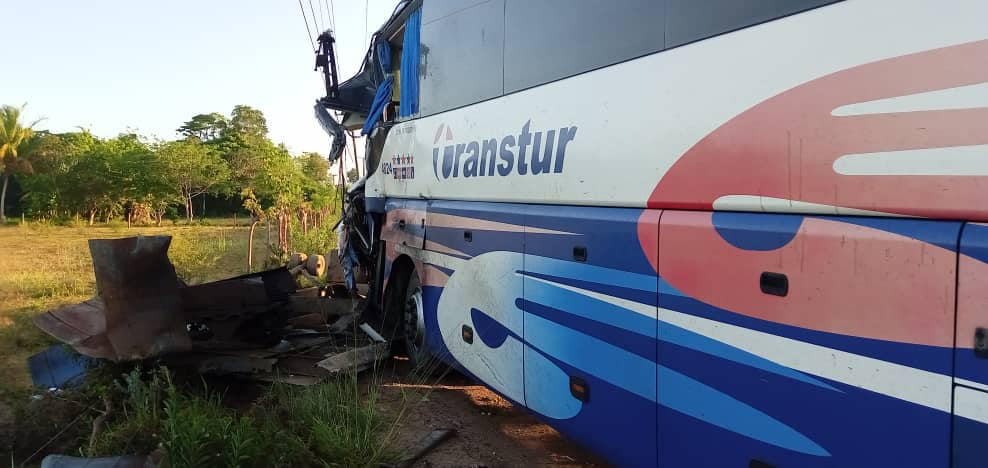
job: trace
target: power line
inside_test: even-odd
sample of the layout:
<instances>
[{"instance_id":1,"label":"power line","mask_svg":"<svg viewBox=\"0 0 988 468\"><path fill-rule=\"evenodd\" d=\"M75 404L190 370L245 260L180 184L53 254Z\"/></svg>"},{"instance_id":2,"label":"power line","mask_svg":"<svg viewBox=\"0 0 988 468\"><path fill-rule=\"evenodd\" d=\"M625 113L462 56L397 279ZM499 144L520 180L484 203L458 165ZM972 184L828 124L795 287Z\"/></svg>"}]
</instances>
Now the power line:
<instances>
[{"instance_id":1,"label":"power line","mask_svg":"<svg viewBox=\"0 0 988 468\"><path fill-rule=\"evenodd\" d=\"M320 31L324 30L320 27L318 20L319 21L318 17L316 16L315 11L313 7L312 0L308 0L313 19L313 24L316 28L317 30L317 34L322 32Z\"/></svg>"},{"instance_id":2,"label":"power line","mask_svg":"<svg viewBox=\"0 0 988 468\"><path fill-rule=\"evenodd\" d=\"M306 28L308 37L312 46L313 50L316 51L317 49L315 45L313 37L307 19L301 0L298 0L298 5L299 3L300 8Z\"/></svg>"},{"instance_id":3,"label":"power line","mask_svg":"<svg viewBox=\"0 0 988 468\"><path fill-rule=\"evenodd\" d=\"M329 15L329 4L324 0L319 0L319 16L321 16L327 29L333 29L333 19Z\"/></svg>"},{"instance_id":4,"label":"power line","mask_svg":"<svg viewBox=\"0 0 988 468\"><path fill-rule=\"evenodd\" d=\"M330 21L331 27L334 31L334 34L336 30L335 19L335 4L333 0L329 0L330 9Z\"/></svg>"},{"instance_id":5,"label":"power line","mask_svg":"<svg viewBox=\"0 0 988 468\"><path fill-rule=\"evenodd\" d=\"M324 20L325 20L325 18L323 6L323 0L318 0L317 4L318 3L320 7L320 18ZM323 24L328 26L328 21ZM322 31L321 29L320 34Z\"/></svg>"}]
</instances>

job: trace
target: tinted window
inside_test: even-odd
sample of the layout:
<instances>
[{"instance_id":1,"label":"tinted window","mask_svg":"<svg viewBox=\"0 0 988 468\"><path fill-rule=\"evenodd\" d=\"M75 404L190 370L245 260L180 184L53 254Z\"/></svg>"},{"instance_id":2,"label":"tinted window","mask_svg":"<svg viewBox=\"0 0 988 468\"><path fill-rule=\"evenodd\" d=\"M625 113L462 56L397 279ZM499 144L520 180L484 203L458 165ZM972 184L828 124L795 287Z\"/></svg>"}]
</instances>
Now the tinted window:
<instances>
[{"instance_id":1,"label":"tinted window","mask_svg":"<svg viewBox=\"0 0 988 468\"><path fill-rule=\"evenodd\" d=\"M426 6L423 9L422 25L424 25L441 18L465 9L487 2L489 0L427 0L423 2Z\"/></svg>"},{"instance_id":2,"label":"tinted window","mask_svg":"<svg viewBox=\"0 0 988 468\"><path fill-rule=\"evenodd\" d=\"M484 2L461 2L462 5L473 5L457 9L450 7L454 2L443 0L436 2L426 0L423 4L423 21L421 34L420 101L420 115L428 115L502 95L503 91L504 0L488 0Z\"/></svg>"},{"instance_id":3,"label":"tinted window","mask_svg":"<svg viewBox=\"0 0 988 468\"><path fill-rule=\"evenodd\" d=\"M664 46L664 14L667 0L506 0L505 17L504 83L506 92L515 91L662 50Z\"/></svg>"},{"instance_id":4,"label":"tinted window","mask_svg":"<svg viewBox=\"0 0 988 468\"><path fill-rule=\"evenodd\" d=\"M837 1L838 0L667 0L669 4L666 31L666 47L673 47L774 19Z\"/></svg>"}]
</instances>

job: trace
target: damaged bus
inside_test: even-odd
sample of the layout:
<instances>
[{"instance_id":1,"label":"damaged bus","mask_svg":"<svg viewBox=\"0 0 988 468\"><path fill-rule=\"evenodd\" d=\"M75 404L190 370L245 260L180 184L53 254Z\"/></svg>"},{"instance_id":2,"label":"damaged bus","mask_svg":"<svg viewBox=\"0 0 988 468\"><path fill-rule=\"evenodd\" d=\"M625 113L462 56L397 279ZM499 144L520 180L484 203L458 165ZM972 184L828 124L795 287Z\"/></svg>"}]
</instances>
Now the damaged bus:
<instances>
[{"instance_id":1,"label":"damaged bus","mask_svg":"<svg viewBox=\"0 0 988 468\"><path fill-rule=\"evenodd\" d=\"M988 452L988 3L981 0L620 0L403 0L373 37L359 74L338 81L332 32L322 34L316 63L326 78L326 94L316 104L316 116L333 138L332 158L340 157L347 130L365 134L366 176L348 191L343 250L348 269L368 278L371 287L368 313L402 342L413 362L440 359L618 465L681 467L985 467Z\"/></svg>"}]
</instances>

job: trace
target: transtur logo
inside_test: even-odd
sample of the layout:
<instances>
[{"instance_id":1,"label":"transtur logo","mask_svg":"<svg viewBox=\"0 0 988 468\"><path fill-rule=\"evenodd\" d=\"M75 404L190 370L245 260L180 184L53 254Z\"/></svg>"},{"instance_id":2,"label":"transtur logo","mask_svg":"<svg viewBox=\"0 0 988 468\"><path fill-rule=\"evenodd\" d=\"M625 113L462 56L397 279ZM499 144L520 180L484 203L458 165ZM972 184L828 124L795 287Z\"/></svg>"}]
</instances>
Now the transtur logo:
<instances>
[{"instance_id":1,"label":"transtur logo","mask_svg":"<svg viewBox=\"0 0 988 468\"><path fill-rule=\"evenodd\" d=\"M506 135L499 140L495 138L458 144L448 143L442 149L441 176L440 172L440 153L439 140L443 137L448 142L453 140L451 129L443 123L438 128L434 138L433 161L434 173L438 179L445 179L461 177L506 176L515 173L520 175L558 173L563 171L567 144L575 138L578 127L574 126L545 131L545 139L542 131L530 133L530 119L522 126L519 135Z\"/></svg>"}]
</instances>

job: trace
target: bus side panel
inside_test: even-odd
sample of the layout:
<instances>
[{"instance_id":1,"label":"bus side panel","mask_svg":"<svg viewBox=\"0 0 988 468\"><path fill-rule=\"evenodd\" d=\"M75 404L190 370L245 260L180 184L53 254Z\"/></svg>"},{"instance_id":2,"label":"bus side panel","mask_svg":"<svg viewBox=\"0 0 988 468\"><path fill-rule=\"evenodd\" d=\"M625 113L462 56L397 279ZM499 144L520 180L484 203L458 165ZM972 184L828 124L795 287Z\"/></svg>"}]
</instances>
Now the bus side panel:
<instances>
[{"instance_id":1,"label":"bus side panel","mask_svg":"<svg viewBox=\"0 0 988 468\"><path fill-rule=\"evenodd\" d=\"M515 305L523 296L521 276L515 272L523 270L524 205L472 202L434 201L429 204L426 222L428 234L424 251L416 252L423 262L423 297L425 304L425 322L429 347L433 354L446 360L468 375L516 403L525 405L523 370L524 354L522 311Z\"/></svg>"},{"instance_id":2,"label":"bus side panel","mask_svg":"<svg viewBox=\"0 0 988 468\"><path fill-rule=\"evenodd\" d=\"M669 466L747 466L753 459L776 466L865 466L946 467L950 456L951 384L956 246L961 223L896 219L664 211L660 225L659 274L659 462Z\"/></svg>"},{"instance_id":3,"label":"bus side panel","mask_svg":"<svg viewBox=\"0 0 988 468\"><path fill-rule=\"evenodd\" d=\"M385 242L384 247L385 258L382 291L386 289L389 282L394 261L401 255L406 248L420 248L424 245L425 237L425 228L424 224L428 202L421 200L400 199L390 198L384 204L386 212L381 230L381 239Z\"/></svg>"},{"instance_id":4,"label":"bus side panel","mask_svg":"<svg viewBox=\"0 0 988 468\"><path fill-rule=\"evenodd\" d=\"M988 460L988 381L988 292L988 224L967 223L964 228L961 238L958 268L957 328L955 358L955 374L953 452L953 467L958 468L984 467Z\"/></svg>"},{"instance_id":5,"label":"bus side panel","mask_svg":"<svg viewBox=\"0 0 988 468\"><path fill-rule=\"evenodd\" d=\"M988 392L981 391L957 385L954 392L953 447L953 468L983 468L988 462L988 419Z\"/></svg>"},{"instance_id":6,"label":"bus side panel","mask_svg":"<svg viewBox=\"0 0 988 468\"><path fill-rule=\"evenodd\" d=\"M955 359L956 366L955 377L956 383L978 389L988 391L988 224L967 223L961 238L959 265L956 344ZM980 354L975 352L976 344L979 335L985 335L981 341L987 348Z\"/></svg>"},{"instance_id":7,"label":"bus side panel","mask_svg":"<svg viewBox=\"0 0 988 468\"><path fill-rule=\"evenodd\" d=\"M385 205L386 214L384 223L381 227L381 239L387 242L417 248L422 248L425 241L425 224L428 202L420 200L394 199L389 199Z\"/></svg>"},{"instance_id":8,"label":"bus side panel","mask_svg":"<svg viewBox=\"0 0 988 468\"><path fill-rule=\"evenodd\" d=\"M605 208L531 206L527 214L525 240L524 299L518 306L524 311L525 349L525 389L527 406L560 431L621 466L656 466L656 322L657 278L646 251L657 252L658 210L644 216L642 210ZM639 218L646 236L639 237Z\"/></svg>"}]
</instances>

